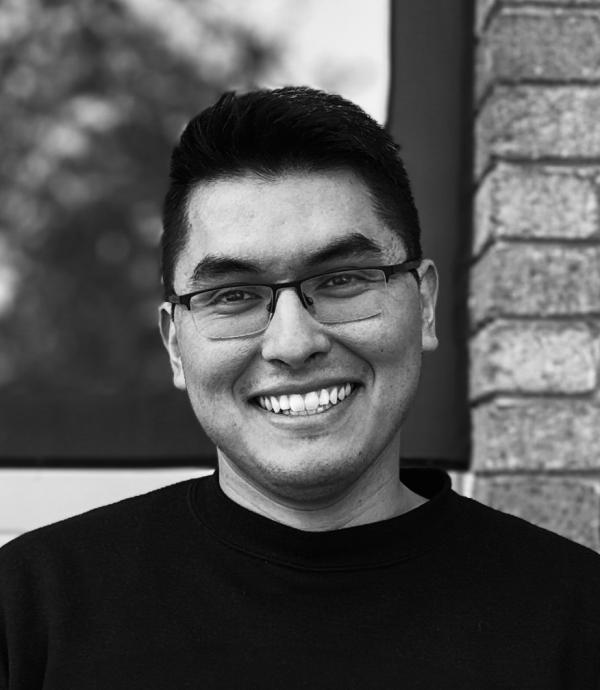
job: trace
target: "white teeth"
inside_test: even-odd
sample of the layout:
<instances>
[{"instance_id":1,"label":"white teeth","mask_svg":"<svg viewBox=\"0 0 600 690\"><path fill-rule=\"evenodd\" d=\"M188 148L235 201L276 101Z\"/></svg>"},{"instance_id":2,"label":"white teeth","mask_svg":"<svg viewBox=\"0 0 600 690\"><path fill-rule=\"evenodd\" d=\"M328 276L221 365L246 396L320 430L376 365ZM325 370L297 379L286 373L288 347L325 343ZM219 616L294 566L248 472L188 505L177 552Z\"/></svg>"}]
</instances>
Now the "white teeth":
<instances>
[{"instance_id":1,"label":"white teeth","mask_svg":"<svg viewBox=\"0 0 600 690\"><path fill-rule=\"evenodd\" d=\"M294 394L289 396L290 409L295 412L299 412L305 410L304 400L302 396L297 394Z\"/></svg>"},{"instance_id":2,"label":"white teeth","mask_svg":"<svg viewBox=\"0 0 600 690\"><path fill-rule=\"evenodd\" d=\"M304 405L306 410L310 412L316 410L319 405L319 394L316 392L311 392L305 395L304 401Z\"/></svg>"},{"instance_id":3,"label":"white teeth","mask_svg":"<svg viewBox=\"0 0 600 690\"><path fill-rule=\"evenodd\" d=\"M258 404L268 411L294 416L303 416L317 414L325 411L337 403L342 401L352 393L353 389L352 383L342 385L319 391L312 391L304 395L297 394L276 396L258 396Z\"/></svg>"}]
</instances>

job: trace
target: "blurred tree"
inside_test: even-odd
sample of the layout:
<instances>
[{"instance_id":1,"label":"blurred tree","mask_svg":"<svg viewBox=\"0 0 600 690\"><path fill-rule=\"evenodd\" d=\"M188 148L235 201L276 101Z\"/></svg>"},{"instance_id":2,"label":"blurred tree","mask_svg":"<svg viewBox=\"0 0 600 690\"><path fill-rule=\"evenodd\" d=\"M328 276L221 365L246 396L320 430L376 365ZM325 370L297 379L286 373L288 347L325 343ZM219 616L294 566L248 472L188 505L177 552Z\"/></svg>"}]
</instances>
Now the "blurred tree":
<instances>
[{"instance_id":1,"label":"blurred tree","mask_svg":"<svg viewBox=\"0 0 600 690\"><path fill-rule=\"evenodd\" d=\"M185 123L226 88L259 83L264 70L278 57L276 49L218 10L220 3L203 0L4 0L0 5L0 337L0 398L15 393L37 396L48 394L116 394L123 391L160 391L172 387L170 369L157 332L157 305L159 301L158 250L161 201L166 190L168 161L172 146Z\"/></svg>"}]
</instances>

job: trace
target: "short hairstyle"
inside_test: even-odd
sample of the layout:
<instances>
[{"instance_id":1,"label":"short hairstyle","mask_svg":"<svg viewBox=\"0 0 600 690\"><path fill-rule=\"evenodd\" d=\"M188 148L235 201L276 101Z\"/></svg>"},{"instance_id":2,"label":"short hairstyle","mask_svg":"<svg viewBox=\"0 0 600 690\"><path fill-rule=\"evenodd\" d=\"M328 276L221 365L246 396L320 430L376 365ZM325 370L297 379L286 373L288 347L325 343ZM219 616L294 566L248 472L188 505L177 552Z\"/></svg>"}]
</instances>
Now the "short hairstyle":
<instances>
[{"instance_id":1,"label":"short hairstyle","mask_svg":"<svg viewBox=\"0 0 600 690\"><path fill-rule=\"evenodd\" d=\"M375 212L381 221L401 238L410 260L422 258L419 220L404 165L399 155L399 147L386 130L358 106L340 96L307 87L285 87L271 90L258 90L240 94L228 91L213 105L204 110L189 122L172 154L170 173L171 183L164 202L161 244L161 273L165 300L174 294L174 273L177 260L186 243L189 225L188 206L190 195L199 185L219 180L239 179L250 173L271 181L290 173L310 173L346 170L354 172L365 183Z\"/></svg>"}]
</instances>

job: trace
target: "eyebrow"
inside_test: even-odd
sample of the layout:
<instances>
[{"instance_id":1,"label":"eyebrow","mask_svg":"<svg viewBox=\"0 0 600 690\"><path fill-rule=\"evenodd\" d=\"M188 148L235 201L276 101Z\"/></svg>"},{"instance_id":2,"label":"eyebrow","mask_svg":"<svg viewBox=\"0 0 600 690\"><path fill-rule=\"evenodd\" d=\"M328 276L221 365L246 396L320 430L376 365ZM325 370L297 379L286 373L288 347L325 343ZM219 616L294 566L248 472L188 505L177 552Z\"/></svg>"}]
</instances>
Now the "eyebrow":
<instances>
[{"instance_id":1,"label":"eyebrow","mask_svg":"<svg viewBox=\"0 0 600 690\"><path fill-rule=\"evenodd\" d=\"M303 263L307 269L315 268L322 264L335 260L357 258L367 254L382 257L385 251L378 243L362 234L357 232L346 237L335 239L319 249L305 257ZM209 281L223 280L237 274L244 274L261 275L266 271L258 263L245 259L223 255L209 254L197 263L188 282L192 289Z\"/></svg>"}]
</instances>

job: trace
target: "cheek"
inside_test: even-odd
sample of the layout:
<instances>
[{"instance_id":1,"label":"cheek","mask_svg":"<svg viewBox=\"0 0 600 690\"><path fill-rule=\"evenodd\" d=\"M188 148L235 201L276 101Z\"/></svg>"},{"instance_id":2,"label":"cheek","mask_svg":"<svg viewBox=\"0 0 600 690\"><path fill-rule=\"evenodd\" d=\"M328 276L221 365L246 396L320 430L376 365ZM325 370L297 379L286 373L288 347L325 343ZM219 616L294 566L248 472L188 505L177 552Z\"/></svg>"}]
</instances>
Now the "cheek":
<instances>
[{"instance_id":1,"label":"cheek","mask_svg":"<svg viewBox=\"0 0 600 690\"><path fill-rule=\"evenodd\" d=\"M210 403L211 406L218 402L218 396L227 393L231 393L237 381L247 368L250 356L251 344L238 341L213 341L196 339L187 343L181 352L183 368L189 393L202 403Z\"/></svg>"},{"instance_id":2,"label":"cheek","mask_svg":"<svg viewBox=\"0 0 600 690\"><path fill-rule=\"evenodd\" d=\"M421 333L420 322L413 312L408 319L407 315L388 313L372 320L348 325L337 333L337 339L342 345L368 363L375 374L383 368L387 369L391 368L396 369L404 367L418 355L420 360L421 344Z\"/></svg>"},{"instance_id":3,"label":"cheek","mask_svg":"<svg viewBox=\"0 0 600 690\"><path fill-rule=\"evenodd\" d=\"M383 324L379 335L382 354L388 355L399 364L403 362L409 363L416 355L419 361L422 349L421 314L419 297L415 294L410 294L408 298L391 301L388 310L384 313Z\"/></svg>"}]
</instances>

